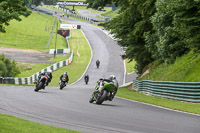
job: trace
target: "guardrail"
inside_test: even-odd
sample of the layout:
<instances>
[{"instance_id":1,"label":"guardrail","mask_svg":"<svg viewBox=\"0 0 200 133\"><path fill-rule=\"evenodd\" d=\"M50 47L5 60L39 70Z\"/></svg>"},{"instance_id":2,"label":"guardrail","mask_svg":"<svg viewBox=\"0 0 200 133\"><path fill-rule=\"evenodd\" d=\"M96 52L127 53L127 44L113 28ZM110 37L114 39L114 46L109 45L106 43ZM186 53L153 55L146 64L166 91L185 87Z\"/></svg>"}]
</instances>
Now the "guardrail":
<instances>
[{"instance_id":1,"label":"guardrail","mask_svg":"<svg viewBox=\"0 0 200 133\"><path fill-rule=\"evenodd\" d=\"M184 101L193 102L200 102L200 82L184 82L166 81L158 81L144 80L140 81L138 80L134 80L133 83L133 89L134 89L140 92L154 96L157 96L172 99Z\"/></svg>"}]
</instances>

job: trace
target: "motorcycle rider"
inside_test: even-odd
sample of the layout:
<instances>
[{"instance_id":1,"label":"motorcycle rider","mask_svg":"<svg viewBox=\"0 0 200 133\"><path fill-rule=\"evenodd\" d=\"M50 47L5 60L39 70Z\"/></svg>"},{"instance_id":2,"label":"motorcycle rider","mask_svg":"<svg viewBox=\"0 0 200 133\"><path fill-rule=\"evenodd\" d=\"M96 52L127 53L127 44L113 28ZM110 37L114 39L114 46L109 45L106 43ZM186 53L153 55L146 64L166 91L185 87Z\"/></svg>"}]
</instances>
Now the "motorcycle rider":
<instances>
[{"instance_id":1,"label":"motorcycle rider","mask_svg":"<svg viewBox=\"0 0 200 133\"><path fill-rule=\"evenodd\" d=\"M111 94L110 92L109 100L112 101L114 97L117 92L119 85L118 86L118 81L116 80L116 76L114 75L109 75L111 76L107 79L100 78L102 79L99 79L107 82L109 82L107 83L112 82L113 83L115 87L114 86L114 90Z\"/></svg>"},{"instance_id":2,"label":"motorcycle rider","mask_svg":"<svg viewBox=\"0 0 200 133\"><path fill-rule=\"evenodd\" d=\"M48 78L46 82L46 86L48 86L48 85L51 81L53 76L52 75L52 70L47 70L47 71L42 73L38 76L38 80L37 83L38 83L42 75L43 76L47 76ZM43 87L43 89L44 89L44 88Z\"/></svg>"},{"instance_id":3,"label":"motorcycle rider","mask_svg":"<svg viewBox=\"0 0 200 133\"><path fill-rule=\"evenodd\" d=\"M116 76L114 75L110 75L109 80L110 80L114 83L115 87L113 92L111 94L111 99L109 99L111 102L117 92L119 85L117 79L116 81Z\"/></svg>"},{"instance_id":4,"label":"motorcycle rider","mask_svg":"<svg viewBox=\"0 0 200 133\"><path fill-rule=\"evenodd\" d=\"M97 58L96 64L97 68L99 68L100 62Z\"/></svg>"},{"instance_id":5,"label":"motorcycle rider","mask_svg":"<svg viewBox=\"0 0 200 133\"><path fill-rule=\"evenodd\" d=\"M84 77L84 78L86 85L89 81L89 75L87 73Z\"/></svg>"},{"instance_id":6,"label":"motorcycle rider","mask_svg":"<svg viewBox=\"0 0 200 133\"><path fill-rule=\"evenodd\" d=\"M60 81L59 85L61 82L63 77L67 78L66 79L65 83L66 81L68 84L69 78L67 72L64 72L60 77Z\"/></svg>"}]
</instances>

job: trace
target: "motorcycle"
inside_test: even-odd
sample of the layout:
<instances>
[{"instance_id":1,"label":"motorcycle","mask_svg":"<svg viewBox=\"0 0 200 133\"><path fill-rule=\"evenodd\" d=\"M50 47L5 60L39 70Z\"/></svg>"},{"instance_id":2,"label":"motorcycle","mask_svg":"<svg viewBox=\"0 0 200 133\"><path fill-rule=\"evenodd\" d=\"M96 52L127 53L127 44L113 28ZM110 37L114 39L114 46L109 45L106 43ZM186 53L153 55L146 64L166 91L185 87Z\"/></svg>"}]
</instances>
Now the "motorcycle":
<instances>
[{"instance_id":1,"label":"motorcycle","mask_svg":"<svg viewBox=\"0 0 200 133\"><path fill-rule=\"evenodd\" d=\"M84 77L84 78L86 85L87 85L89 81L89 77Z\"/></svg>"},{"instance_id":2,"label":"motorcycle","mask_svg":"<svg viewBox=\"0 0 200 133\"><path fill-rule=\"evenodd\" d=\"M97 84L91 98L90 98L89 102L92 103L95 101L96 101L96 104L101 104L105 101L108 100L112 101L113 97L114 97L113 92L115 88L115 86L113 82L108 82L103 79L100 79L97 83Z\"/></svg>"},{"instance_id":3,"label":"motorcycle","mask_svg":"<svg viewBox=\"0 0 200 133\"><path fill-rule=\"evenodd\" d=\"M66 77L62 77L62 80L61 78L59 85L60 83L60 90L61 90L66 86L67 78Z\"/></svg>"},{"instance_id":4,"label":"motorcycle","mask_svg":"<svg viewBox=\"0 0 200 133\"><path fill-rule=\"evenodd\" d=\"M48 81L48 77L46 75L42 75L44 76L41 76L40 80L34 83L37 85L35 85L36 87L34 91L38 92L39 90L44 89L45 89L46 83Z\"/></svg>"},{"instance_id":5,"label":"motorcycle","mask_svg":"<svg viewBox=\"0 0 200 133\"><path fill-rule=\"evenodd\" d=\"M97 59L96 64L97 69L98 69L100 65L100 61L98 60Z\"/></svg>"}]
</instances>

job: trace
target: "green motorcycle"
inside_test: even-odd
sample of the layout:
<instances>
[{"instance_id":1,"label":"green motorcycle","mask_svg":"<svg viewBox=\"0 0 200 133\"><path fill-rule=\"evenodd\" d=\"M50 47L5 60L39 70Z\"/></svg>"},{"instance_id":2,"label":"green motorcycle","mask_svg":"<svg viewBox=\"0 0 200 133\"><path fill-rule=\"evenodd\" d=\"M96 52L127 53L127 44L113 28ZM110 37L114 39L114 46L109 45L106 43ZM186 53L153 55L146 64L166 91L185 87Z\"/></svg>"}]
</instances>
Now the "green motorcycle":
<instances>
[{"instance_id":1,"label":"green motorcycle","mask_svg":"<svg viewBox=\"0 0 200 133\"><path fill-rule=\"evenodd\" d=\"M102 104L104 100L105 101L108 100L112 101L112 100L114 96L113 91L115 90L115 86L113 82L107 79L99 79L101 80L97 81L97 84L91 98L90 98L89 102L92 103L95 101L96 101L96 104Z\"/></svg>"}]
</instances>

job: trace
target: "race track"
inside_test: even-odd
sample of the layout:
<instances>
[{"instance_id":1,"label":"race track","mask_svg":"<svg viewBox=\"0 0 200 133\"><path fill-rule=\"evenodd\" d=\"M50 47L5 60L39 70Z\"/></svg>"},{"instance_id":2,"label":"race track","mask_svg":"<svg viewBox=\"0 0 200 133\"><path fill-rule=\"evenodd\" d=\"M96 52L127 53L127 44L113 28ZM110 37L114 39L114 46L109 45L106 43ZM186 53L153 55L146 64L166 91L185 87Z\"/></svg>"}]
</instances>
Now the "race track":
<instances>
[{"instance_id":1,"label":"race track","mask_svg":"<svg viewBox=\"0 0 200 133\"><path fill-rule=\"evenodd\" d=\"M34 87L28 87L22 86L18 87L10 86L0 86L0 112L12 115L41 123L88 133L200 133L200 116L178 112L132 101L122 99L117 97L111 102L106 100L102 105L98 105L89 103L89 99L95 86L97 80L101 77L105 78L112 74L116 75L119 82L122 85L124 78L124 66L123 61L120 56L123 52L117 44L101 30L85 22L78 21L68 18L63 18L74 24L80 24L85 35L90 43L93 53L93 57L87 71L90 76L89 85L85 85L82 79L73 84L68 86L62 90L57 87L46 87L46 89L38 92L34 92ZM96 69L95 62L98 58L101 62L100 69Z\"/></svg>"}]
</instances>

